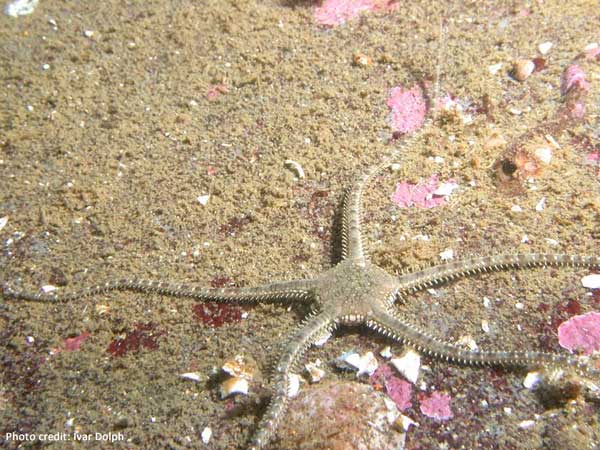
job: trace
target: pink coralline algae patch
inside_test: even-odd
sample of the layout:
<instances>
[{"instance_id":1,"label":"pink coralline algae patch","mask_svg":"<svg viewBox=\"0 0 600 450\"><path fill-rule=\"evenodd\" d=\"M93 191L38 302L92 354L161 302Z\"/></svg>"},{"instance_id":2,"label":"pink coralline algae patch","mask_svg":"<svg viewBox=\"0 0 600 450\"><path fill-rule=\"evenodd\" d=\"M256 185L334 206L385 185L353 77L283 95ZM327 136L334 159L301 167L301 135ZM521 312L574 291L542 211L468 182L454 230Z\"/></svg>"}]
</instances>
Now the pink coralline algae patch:
<instances>
[{"instance_id":1,"label":"pink coralline algae patch","mask_svg":"<svg viewBox=\"0 0 600 450\"><path fill-rule=\"evenodd\" d=\"M394 0L324 0L320 7L316 7L314 13L315 19L319 24L333 27L344 23L352 19L365 12L392 11L398 9L398 3Z\"/></svg>"},{"instance_id":2,"label":"pink coralline algae patch","mask_svg":"<svg viewBox=\"0 0 600 450\"><path fill-rule=\"evenodd\" d=\"M443 421L451 419L453 416L450 406L451 398L448 394L443 394L438 392L434 392L430 395L424 394L419 394L420 408L421 412L426 416L434 419L438 421Z\"/></svg>"},{"instance_id":3,"label":"pink coralline algae patch","mask_svg":"<svg viewBox=\"0 0 600 450\"><path fill-rule=\"evenodd\" d=\"M558 333L559 343L562 347L572 351L577 351L589 356L595 351L600 350L600 312L591 312L586 314L575 316L564 322L558 328Z\"/></svg>"},{"instance_id":4,"label":"pink coralline algae patch","mask_svg":"<svg viewBox=\"0 0 600 450\"><path fill-rule=\"evenodd\" d=\"M587 81L585 72L577 65L574 64L567 67L563 73L561 77L561 82L560 89L561 95L565 95L573 89L577 89L586 92L590 90L590 85Z\"/></svg>"},{"instance_id":5,"label":"pink coralline algae patch","mask_svg":"<svg viewBox=\"0 0 600 450\"><path fill-rule=\"evenodd\" d=\"M377 385L383 384L386 393L394 402L399 411L403 411L411 407L412 407L411 397L412 393L412 385L407 381L394 375L390 367L386 365L380 365L371 379L371 384L376 386Z\"/></svg>"},{"instance_id":6,"label":"pink coralline algae patch","mask_svg":"<svg viewBox=\"0 0 600 450\"><path fill-rule=\"evenodd\" d=\"M63 342L63 346L65 351L76 351L80 350L81 345L89 338L90 334L89 332L85 332L77 336L70 338L66 338Z\"/></svg>"},{"instance_id":7,"label":"pink coralline algae patch","mask_svg":"<svg viewBox=\"0 0 600 450\"><path fill-rule=\"evenodd\" d=\"M401 208L407 208L415 206L423 208L432 208L446 203L449 194L458 186L452 179L445 183L439 183L437 175L433 174L429 179L422 183L414 184L403 182L397 184L395 192L391 195L391 200Z\"/></svg>"},{"instance_id":8,"label":"pink coralline algae patch","mask_svg":"<svg viewBox=\"0 0 600 450\"><path fill-rule=\"evenodd\" d=\"M389 120L393 131L403 134L410 133L420 128L424 122L427 111L427 103L422 88L417 85L410 89L406 89L400 86L392 88L388 97L387 104L391 111Z\"/></svg>"}]
</instances>

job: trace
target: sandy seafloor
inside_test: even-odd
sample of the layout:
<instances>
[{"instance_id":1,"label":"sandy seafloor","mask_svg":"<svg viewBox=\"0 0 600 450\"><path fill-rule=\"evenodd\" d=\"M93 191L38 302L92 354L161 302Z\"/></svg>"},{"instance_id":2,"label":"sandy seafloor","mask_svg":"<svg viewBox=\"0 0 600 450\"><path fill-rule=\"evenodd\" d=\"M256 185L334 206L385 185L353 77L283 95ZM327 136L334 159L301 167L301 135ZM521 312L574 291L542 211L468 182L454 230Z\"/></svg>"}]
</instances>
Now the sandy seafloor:
<instances>
[{"instance_id":1,"label":"sandy seafloor","mask_svg":"<svg viewBox=\"0 0 600 450\"><path fill-rule=\"evenodd\" d=\"M9 216L1 232L0 281L18 289L38 290L43 285L60 285L63 290L129 276L191 282L207 286L227 280L239 286L310 276L331 266L333 221L344 189L356 173L398 150L401 169L377 178L365 194L365 233L374 261L392 273L440 258L438 253L451 248L456 256L510 252L598 253L600 207L598 170L584 160L599 144L600 64L585 65L590 85L586 120L553 137L560 146L536 182L515 190L498 185L492 166L504 149L486 145L494 135L511 142L550 118L562 102L558 87L561 72L586 45L599 39L600 12L595 1L493 2L402 2L396 13L368 15L330 30L316 24L310 1L122 1L70 2L42 0L32 15L16 18L0 15L0 216ZM214 329L192 315L194 301L123 291L56 305L0 300L0 447L39 448L44 444L7 442L4 432L57 433L121 431L126 439L114 447L244 449L268 397L267 364L306 311L267 304L246 308L247 318ZM406 449L465 448L541 449L594 448L600 438L599 407L581 399L555 408L521 386L525 372L465 368L424 358L423 382L451 395L454 418L440 423L424 416L416 405L404 413L421 425L408 431ZM414 296L398 307L407 319L438 337L453 341L468 333L483 348L560 350L551 320L600 309L599 300L579 282L589 270L537 270L493 274L454 283ZM435 79L438 73L440 90L477 106L487 97L492 113L473 112L473 123L436 119L415 134L410 146L391 138L386 101L390 87ZM399 209L389 200L397 181L421 182L435 173L460 184L447 205L430 209ZM309 351L305 361L325 360L328 377L354 378L336 370L330 362L346 350L379 352L387 343L397 355L403 349L368 332L340 332L321 349ZM254 358L264 381L252 384L250 396L221 401L215 369L238 353ZM154 324L159 346L114 358L107 350L109 344L141 324ZM538 56L538 43L552 41L546 68L520 84L506 74L514 58ZM78 351L49 354L69 337L91 333ZM196 371L212 381L194 384L178 375ZM307 175L299 181L284 160L297 160ZM206 93L220 83L229 91L210 101ZM357 51L373 59L369 66L352 64ZM214 435L206 446L199 435L208 426ZM51 448L80 448L72 442L60 442ZM108 448L107 443L92 441L84 448ZM487 67L503 62L502 69L493 76ZM481 320L489 320L491 332L482 332ZM543 196L547 199L543 211L534 209ZM533 419L536 425L522 429L520 422ZM493 300L491 309L483 307L483 296ZM211 194L205 207L196 197ZM579 308L565 308L573 300Z\"/></svg>"}]
</instances>

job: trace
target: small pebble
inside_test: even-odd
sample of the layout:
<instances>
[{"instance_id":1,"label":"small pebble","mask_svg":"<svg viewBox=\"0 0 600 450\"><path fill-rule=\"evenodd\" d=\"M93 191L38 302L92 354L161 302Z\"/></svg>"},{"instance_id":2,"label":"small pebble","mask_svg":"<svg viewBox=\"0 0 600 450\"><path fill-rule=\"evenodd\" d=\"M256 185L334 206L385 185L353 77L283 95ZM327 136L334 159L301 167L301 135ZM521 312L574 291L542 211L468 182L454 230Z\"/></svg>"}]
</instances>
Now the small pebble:
<instances>
[{"instance_id":1,"label":"small pebble","mask_svg":"<svg viewBox=\"0 0 600 450\"><path fill-rule=\"evenodd\" d=\"M600 287L600 274L592 274L590 275L584 276L581 280L583 286L587 288L594 289L599 289Z\"/></svg>"},{"instance_id":2,"label":"small pebble","mask_svg":"<svg viewBox=\"0 0 600 450\"><path fill-rule=\"evenodd\" d=\"M524 81L532 74L535 69L535 64L533 61L526 59L521 59L514 62L513 66L512 75L516 80L520 81Z\"/></svg>"}]
</instances>

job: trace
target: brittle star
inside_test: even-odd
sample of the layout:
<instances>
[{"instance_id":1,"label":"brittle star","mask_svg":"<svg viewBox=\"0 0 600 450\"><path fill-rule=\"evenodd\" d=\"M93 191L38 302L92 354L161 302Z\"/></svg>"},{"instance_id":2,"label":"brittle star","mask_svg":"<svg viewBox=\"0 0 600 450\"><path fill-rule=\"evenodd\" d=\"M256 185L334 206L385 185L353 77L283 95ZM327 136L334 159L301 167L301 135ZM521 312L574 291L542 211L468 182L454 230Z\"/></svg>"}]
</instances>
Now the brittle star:
<instances>
[{"instance_id":1,"label":"brittle star","mask_svg":"<svg viewBox=\"0 0 600 450\"><path fill-rule=\"evenodd\" d=\"M532 351L491 351L469 350L437 338L418 329L400 317L393 307L395 301L437 284L484 272L532 267L565 266L600 268L600 257L558 254L504 254L482 257L473 257L442 264L396 276L390 274L370 260L361 232L362 194L370 180L391 164L386 162L359 176L343 196L341 234L342 247L340 262L312 279L275 282L256 287L207 289L199 286L168 282L131 279L111 281L66 294L17 292L7 287L3 296L34 301L66 302L112 290L123 290L149 292L179 297L190 297L206 301L256 303L269 301L285 303L304 302L311 306L311 311L297 330L291 335L274 369L270 402L251 440L250 450L264 449L273 437L290 401L291 376L298 368L305 351L340 326L365 326L431 357L458 364L481 366L501 366L566 369L586 378L598 380L600 371L588 357L569 354Z\"/></svg>"}]
</instances>

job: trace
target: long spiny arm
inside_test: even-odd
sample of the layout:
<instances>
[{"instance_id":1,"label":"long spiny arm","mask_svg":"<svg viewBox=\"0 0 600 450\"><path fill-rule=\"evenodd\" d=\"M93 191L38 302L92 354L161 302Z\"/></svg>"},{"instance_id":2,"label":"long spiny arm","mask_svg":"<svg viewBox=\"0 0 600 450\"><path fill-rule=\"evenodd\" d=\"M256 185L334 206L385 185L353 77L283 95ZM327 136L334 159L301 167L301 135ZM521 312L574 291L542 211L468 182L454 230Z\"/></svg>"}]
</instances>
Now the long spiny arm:
<instances>
[{"instance_id":1,"label":"long spiny arm","mask_svg":"<svg viewBox=\"0 0 600 450\"><path fill-rule=\"evenodd\" d=\"M434 266L400 276L399 281L402 287L401 292L416 292L430 287L437 284L463 277L475 275L481 273L511 269L519 269L550 266L561 267L567 266L600 269L600 256L585 256L562 254L501 254L493 256L468 258Z\"/></svg>"},{"instance_id":2,"label":"long spiny arm","mask_svg":"<svg viewBox=\"0 0 600 450\"><path fill-rule=\"evenodd\" d=\"M410 346L420 352L438 359L465 365L486 366L539 367L554 367L574 370L580 375L597 380L600 374L588 358L559 353L553 353L533 351L471 351L440 340L420 330L401 319L393 311L376 311L372 319L367 321L367 326L372 329L399 342Z\"/></svg>"},{"instance_id":3,"label":"long spiny arm","mask_svg":"<svg viewBox=\"0 0 600 450\"><path fill-rule=\"evenodd\" d=\"M367 172L357 177L353 184L344 196L342 208L342 259L349 259L368 260L368 254L361 233L362 209L362 197L364 190L371 179L383 170L392 164L386 160L385 162L372 168Z\"/></svg>"},{"instance_id":4,"label":"long spiny arm","mask_svg":"<svg viewBox=\"0 0 600 450\"><path fill-rule=\"evenodd\" d=\"M335 327L335 322L328 314L322 313L308 318L291 338L281 353L282 355L274 370L273 379L273 394L268 407L259 424L256 432L251 442L250 450L257 450L265 448L273 436L282 417L288 405L290 388L290 375L296 372L301 359L306 350L314 343L318 341L325 333L332 332Z\"/></svg>"},{"instance_id":5,"label":"long spiny arm","mask_svg":"<svg viewBox=\"0 0 600 450\"><path fill-rule=\"evenodd\" d=\"M135 279L119 279L62 294L54 292L46 293L35 293L15 291L6 286L3 293L3 297L42 302L67 302L115 290L122 291L133 291L155 293L177 297L187 297L210 301L256 303L263 301L287 301L308 299L313 285L313 280L299 280L276 282L256 287L240 288L222 288L208 289L200 286L187 284Z\"/></svg>"}]
</instances>

